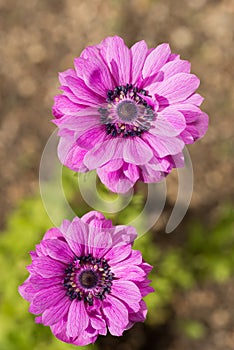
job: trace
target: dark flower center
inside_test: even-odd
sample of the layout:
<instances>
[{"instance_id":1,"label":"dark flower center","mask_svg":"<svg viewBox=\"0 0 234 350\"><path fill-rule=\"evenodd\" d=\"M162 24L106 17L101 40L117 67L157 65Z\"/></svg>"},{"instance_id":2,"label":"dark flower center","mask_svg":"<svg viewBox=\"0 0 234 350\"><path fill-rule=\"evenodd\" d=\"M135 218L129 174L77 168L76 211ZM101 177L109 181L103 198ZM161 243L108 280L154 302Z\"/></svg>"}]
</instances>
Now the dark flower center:
<instances>
[{"instance_id":1,"label":"dark flower center","mask_svg":"<svg viewBox=\"0 0 234 350\"><path fill-rule=\"evenodd\" d=\"M138 114L137 108L134 102L133 102L129 100L128 100L120 102L117 106L117 113L121 120L126 121L134 121L137 116L137 112Z\"/></svg>"},{"instance_id":2,"label":"dark flower center","mask_svg":"<svg viewBox=\"0 0 234 350\"><path fill-rule=\"evenodd\" d=\"M150 129L152 121L155 119L156 115L153 109L142 96L149 96L147 90L140 90L136 87L133 87L131 83L124 86L119 86L114 89L107 92L107 100L106 98L107 105L105 105L98 110L101 116L100 119L101 124L104 124L106 129L106 133L114 137L129 137L140 136L144 132Z\"/></svg>"},{"instance_id":3,"label":"dark flower center","mask_svg":"<svg viewBox=\"0 0 234 350\"><path fill-rule=\"evenodd\" d=\"M79 276L79 281L82 287L89 289L94 287L96 286L98 281L98 277L97 273L91 270L86 270L88 271L83 271Z\"/></svg>"},{"instance_id":4,"label":"dark flower center","mask_svg":"<svg viewBox=\"0 0 234 350\"><path fill-rule=\"evenodd\" d=\"M82 300L90 306L92 306L94 298L102 300L106 297L105 295L111 293L112 280L115 278L106 259L95 258L90 254L86 256L75 257L72 263L66 268L64 272L64 276L63 285L67 291L66 293L71 300L77 299L76 300L80 301Z\"/></svg>"}]
</instances>

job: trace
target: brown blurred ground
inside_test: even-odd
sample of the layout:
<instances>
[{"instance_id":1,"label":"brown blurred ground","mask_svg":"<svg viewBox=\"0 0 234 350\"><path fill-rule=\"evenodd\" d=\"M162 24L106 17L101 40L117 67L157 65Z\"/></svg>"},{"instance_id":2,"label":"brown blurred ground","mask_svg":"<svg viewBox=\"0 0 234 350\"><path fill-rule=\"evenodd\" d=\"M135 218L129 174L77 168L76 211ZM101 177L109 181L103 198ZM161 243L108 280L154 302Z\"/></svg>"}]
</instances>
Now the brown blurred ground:
<instances>
[{"instance_id":1,"label":"brown blurred ground","mask_svg":"<svg viewBox=\"0 0 234 350\"><path fill-rule=\"evenodd\" d=\"M38 171L41 154L47 140L54 128L50 122L53 97L58 91L57 72L72 66L74 57L78 55L86 45L99 43L105 36L117 34L122 36L129 45L140 39L145 39L149 46L153 47L162 42L169 42L173 51L192 62L192 72L198 75L201 80L200 93L206 98L202 108L210 115L210 127L205 138L189 148L194 167L195 187L190 209L193 213L203 213L206 209L207 220L212 220L212 214L224 202L232 200L234 194L233 163L234 68L234 0L171 0L155 1L151 0L110 1L94 0L90 1L68 0L0 0L0 80L1 84L0 95L0 206L1 210L0 227L4 226L6 216L19 200L38 191ZM222 327L219 339L229 339L224 347L217 340L216 325L211 326L211 332L206 344L184 344L182 339L177 339L176 344L162 345L160 349L188 350L193 349L234 349L234 327L229 328ZM176 195L174 183L176 177L172 174L168 181L169 200L173 201ZM223 303L226 295L221 293L219 303ZM129 342L127 349L133 348ZM142 349L135 345L133 349Z\"/></svg>"}]
</instances>

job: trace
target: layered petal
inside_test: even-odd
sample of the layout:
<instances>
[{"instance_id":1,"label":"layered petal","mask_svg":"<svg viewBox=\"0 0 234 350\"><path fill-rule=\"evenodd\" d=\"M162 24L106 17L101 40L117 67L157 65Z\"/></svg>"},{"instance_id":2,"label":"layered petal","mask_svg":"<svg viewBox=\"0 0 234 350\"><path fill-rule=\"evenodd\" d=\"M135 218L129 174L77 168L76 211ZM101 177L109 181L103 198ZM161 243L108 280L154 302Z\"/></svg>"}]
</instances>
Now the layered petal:
<instances>
[{"instance_id":1,"label":"layered petal","mask_svg":"<svg viewBox=\"0 0 234 350\"><path fill-rule=\"evenodd\" d=\"M81 219L77 217L72 221L64 220L59 229L55 228L48 230L41 242L37 245L35 254L31 253L33 261L29 270L31 274L19 289L20 295L30 302L29 311L37 316L34 322L49 326L56 337L65 342L80 346L92 343L97 339L98 335L106 335L108 330L111 334L119 336L134 324L134 320L144 322L142 302L142 296L153 290L149 286L149 281L146 274L151 270L151 266L143 261L140 252L132 250L132 244L137 235L134 227L121 225L113 226L110 220L106 220L103 214L94 211L87 214Z\"/></svg>"},{"instance_id":2,"label":"layered petal","mask_svg":"<svg viewBox=\"0 0 234 350\"><path fill-rule=\"evenodd\" d=\"M70 306L68 314L67 325L67 334L68 336L73 338L79 336L87 327L89 323L89 319L84 303L73 300Z\"/></svg>"},{"instance_id":3,"label":"layered petal","mask_svg":"<svg viewBox=\"0 0 234 350\"><path fill-rule=\"evenodd\" d=\"M121 158L122 152L123 142L119 142L118 138L114 139L108 140L103 143L99 143L94 147L90 150L87 153L84 158L84 163L86 167L90 170L92 170L100 167L110 161L111 159L116 158Z\"/></svg>"},{"instance_id":4,"label":"layered petal","mask_svg":"<svg viewBox=\"0 0 234 350\"><path fill-rule=\"evenodd\" d=\"M63 298L64 298L65 294L64 290L60 287L52 285L51 287L42 290L36 293L32 301L30 306L29 311L35 314L39 314L43 312L47 309L55 305L59 302L62 302Z\"/></svg>"},{"instance_id":5,"label":"layered petal","mask_svg":"<svg viewBox=\"0 0 234 350\"><path fill-rule=\"evenodd\" d=\"M177 165L172 158L178 155L181 156L184 145L192 143L199 139L205 134L208 124L208 116L198 108L204 99L194 91L199 87L199 79L194 75L190 73L190 62L180 59L179 55L171 53L169 45L164 43L154 48L148 49L144 40L138 42L129 49L125 44L122 38L115 36L106 38L100 44L86 47L79 57L74 60L75 70L69 69L60 74L61 89L63 94L55 97L53 112L56 118L53 122L58 126L60 139L58 153L60 161L74 171L85 172L96 169L100 179L110 191L121 193L127 193L134 185L138 181L149 183L161 181ZM179 161L181 167L184 162Z\"/></svg>"},{"instance_id":6,"label":"layered petal","mask_svg":"<svg viewBox=\"0 0 234 350\"><path fill-rule=\"evenodd\" d=\"M178 73L165 80L158 84L157 82L155 95L160 105L160 106L172 104L178 102L183 101L193 93L198 87L200 83L199 79L195 75L191 74L182 73ZM153 84L149 88L150 92L155 92Z\"/></svg>"},{"instance_id":7,"label":"layered petal","mask_svg":"<svg viewBox=\"0 0 234 350\"><path fill-rule=\"evenodd\" d=\"M103 312L106 318L106 320L109 330L112 335L116 335L118 336L122 335L123 332L128 323L129 318L129 314L126 306L119 300L113 296L112 295L108 295L106 299L103 302L104 307L103 308Z\"/></svg>"},{"instance_id":8,"label":"layered petal","mask_svg":"<svg viewBox=\"0 0 234 350\"><path fill-rule=\"evenodd\" d=\"M63 299L60 301L55 305L51 307L46 309L43 313L41 322L45 325L48 326L50 326L56 323L65 317L67 314L71 303L69 299Z\"/></svg>"},{"instance_id":9,"label":"layered petal","mask_svg":"<svg viewBox=\"0 0 234 350\"><path fill-rule=\"evenodd\" d=\"M151 149L142 139L138 138L134 139L127 139L124 146L123 157L123 158L125 162L138 165L147 163L153 156L153 153Z\"/></svg>"},{"instance_id":10,"label":"layered petal","mask_svg":"<svg viewBox=\"0 0 234 350\"><path fill-rule=\"evenodd\" d=\"M122 166L120 169L113 171L108 171L107 166L104 167L100 167L97 171L99 177L103 184L109 189L114 192L119 193L126 193L131 189L135 182L133 179L129 179L125 174ZM109 164L108 162L107 165Z\"/></svg>"},{"instance_id":11,"label":"layered petal","mask_svg":"<svg viewBox=\"0 0 234 350\"><path fill-rule=\"evenodd\" d=\"M135 312L139 311L140 307L140 302L142 298L140 291L136 284L131 281L129 281L115 280L112 287L112 294L123 302Z\"/></svg>"},{"instance_id":12,"label":"layered petal","mask_svg":"<svg viewBox=\"0 0 234 350\"><path fill-rule=\"evenodd\" d=\"M162 44L158 46L153 50L151 52L147 57L144 64L142 71L143 78L149 77L152 75L156 74L167 61L170 54L171 53L170 48L168 44Z\"/></svg>"},{"instance_id":13,"label":"layered petal","mask_svg":"<svg viewBox=\"0 0 234 350\"><path fill-rule=\"evenodd\" d=\"M148 132L147 136L143 136L144 140L149 144L154 151L154 153L158 155L160 158L164 157L168 155L173 155L177 154L182 151L182 150L184 146L184 142L178 138L168 137L159 135L155 136Z\"/></svg>"},{"instance_id":14,"label":"layered petal","mask_svg":"<svg viewBox=\"0 0 234 350\"><path fill-rule=\"evenodd\" d=\"M130 82L131 74L131 56L129 48L125 44L122 38L117 36L109 37L104 40L103 39L101 51L106 60L110 70L118 85L124 85Z\"/></svg>"},{"instance_id":15,"label":"layered petal","mask_svg":"<svg viewBox=\"0 0 234 350\"><path fill-rule=\"evenodd\" d=\"M148 51L147 45L145 41L143 40L139 42L138 42L132 46L130 50L131 52L131 62L132 60L131 69L131 83L133 84L137 83L138 79L142 78L142 70Z\"/></svg>"},{"instance_id":16,"label":"layered petal","mask_svg":"<svg viewBox=\"0 0 234 350\"><path fill-rule=\"evenodd\" d=\"M84 172L88 170L83 161L87 152L87 150L80 148L74 140L72 136L68 136L66 137L62 137L59 142L58 149L58 156L60 160L63 164L67 166L71 169L75 171Z\"/></svg>"}]
</instances>

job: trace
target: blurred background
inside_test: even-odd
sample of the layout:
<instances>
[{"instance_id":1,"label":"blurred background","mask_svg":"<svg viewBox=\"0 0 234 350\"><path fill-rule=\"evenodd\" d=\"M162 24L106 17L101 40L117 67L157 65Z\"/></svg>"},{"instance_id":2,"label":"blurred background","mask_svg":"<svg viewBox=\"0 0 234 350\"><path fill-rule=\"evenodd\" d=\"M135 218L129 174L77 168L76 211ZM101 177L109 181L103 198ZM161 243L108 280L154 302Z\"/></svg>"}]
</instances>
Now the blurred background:
<instances>
[{"instance_id":1,"label":"blurred background","mask_svg":"<svg viewBox=\"0 0 234 350\"><path fill-rule=\"evenodd\" d=\"M155 266L151 276L156 292L145 299L149 308L147 323L137 324L121 338L108 336L100 338L96 344L86 349L141 350L153 349L164 350L234 350L234 240L233 123L234 105L234 0L131 0L127 1L99 0L84 1L80 0L0 0L0 209L0 267L0 350L76 349L53 338L48 327L34 324L34 317L27 312L28 303L19 297L17 287L28 276L24 266L30 263L28 253L51 225L41 201L39 193L38 174L40 160L43 149L49 137L55 128L50 121L53 96L58 93L57 73L73 66L73 58L78 56L84 47L99 43L104 37L116 34L122 36L129 46L139 40L145 39L151 48L163 42L169 42L173 52L192 62L192 72L202 80L199 91L205 98L202 108L210 115L210 129L202 140L188 147L192 159L194 171L194 192L188 213L176 230L168 235L164 233L166 224L174 204L177 192L177 173L173 172L167 179L167 202L162 216L151 232L136 242L135 249L141 249L145 259ZM90 209L81 201L74 178L68 170L64 169L63 180L66 196L79 216ZM143 186L125 212L112 217L115 223L122 223L140 212L145 200Z\"/></svg>"}]
</instances>

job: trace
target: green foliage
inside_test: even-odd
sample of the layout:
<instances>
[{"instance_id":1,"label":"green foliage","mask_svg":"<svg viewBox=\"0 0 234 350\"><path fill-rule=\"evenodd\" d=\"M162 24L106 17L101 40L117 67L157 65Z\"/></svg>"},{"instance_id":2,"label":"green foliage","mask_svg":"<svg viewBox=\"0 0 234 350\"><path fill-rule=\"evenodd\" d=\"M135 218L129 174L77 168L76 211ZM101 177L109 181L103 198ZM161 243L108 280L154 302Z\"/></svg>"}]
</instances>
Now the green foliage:
<instances>
[{"instance_id":1,"label":"green foliage","mask_svg":"<svg viewBox=\"0 0 234 350\"><path fill-rule=\"evenodd\" d=\"M184 249L186 254L185 259L187 264L191 264L195 274L201 279L209 279L218 282L223 282L234 273L234 208L230 205L224 206L216 219L216 225L210 229L208 229L198 222L192 224L190 231L191 231ZM192 256L194 260L190 260Z\"/></svg>"},{"instance_id":2,"label":"green foliage","mask_svg":"<svg viewBox=\"0 0 234 350\"><path fill-rule=\"evenodd\" d=\"M192 320L188 320L190 321L182 322L179 327L185 335L189 338L196 340L200 339L204 337L206 333L206 329L202 323Z\"/></svg>"},{"instance_id":3,"label":"green foliage","mask_svg":"<svg viewBox=\"0 0 234 350\"><path fill-rule=\"evenodd\" d=\"M175 292L179 290L192 288L196 283L210 280L221 283L234 274L234 210L231 205L226 205L220 212L213 226L209 229L200 222L194 222L190 224L186 241L182 247L172 246L165 251L161 248L153 243L151 234L147 234L136 241L134 247L141 250L145 259L155 267L151 273L152 285L157 291L147 296L146 301L149 308L148 321L152 324L162 323L167 319L169 312L167 306L173 298ZM190 327L185 331L189 334Z\"/></svg>"}]
</instances>

